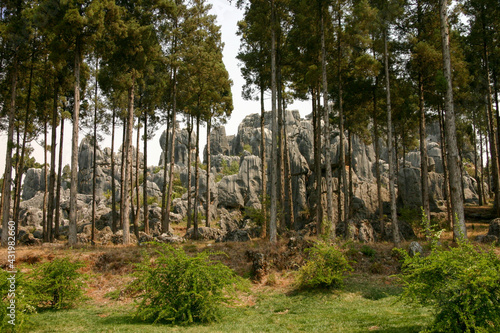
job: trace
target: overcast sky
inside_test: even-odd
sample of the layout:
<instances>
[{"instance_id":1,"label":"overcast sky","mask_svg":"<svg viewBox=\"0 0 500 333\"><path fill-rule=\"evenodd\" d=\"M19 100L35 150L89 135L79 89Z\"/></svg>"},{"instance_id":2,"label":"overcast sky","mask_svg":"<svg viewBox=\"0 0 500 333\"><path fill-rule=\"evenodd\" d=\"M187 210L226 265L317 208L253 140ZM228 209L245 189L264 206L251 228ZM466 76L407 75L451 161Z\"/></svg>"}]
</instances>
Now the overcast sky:
<instances>
[{"instance_id":1,"label":"overcast sky","mask_svg":"<svg viewBox=\"0 0 500 333\"><path fill-rule=\"evenodd\" d=\"M225 44L223 55L223 60L233 82L232 90L234 110L231 116L225 126L227 135L237 134L238 126L244 118L244 117L252 113L260 113L260 101L245 101L241 96L241 91L244 81L241 74L238 60L236 58L239 48L240 42L239 38L236 34L237 26L237 22L243 18L243 12L235 7L234 0L232 6L228 0L207 0L213 6L211 13L217 16L217 22L221 27L222 39ZM160 131L156 135L148 144L148 165L157 165L160 157L161 151L159 143L159 137L166 126L162 126ZM63 165L70 164L71 150L71 124L67 121L65 125L64 150L63 157ZM310 102L298 102L289 106L289 109L296 109L300 111L302 117L311 112ZM3 175L5 165L6 135L0 137L1 142L0 147L0 171ZM32 145L35 149L35 157L38 163L43 163L43 148L38 144L33 141ZM202 153L206 140L206 130L204 126L200 131L200 150ZM111 146L111 140L109 136L104 141L100 142L100 149ZM118 134L115 139L115 146L121 145L121 130L118 128ZM266 110L270 110L270 98L266 94L265 101ZM79 134L80 141L85 135L86 129ZM50 162L50 154L48 154L48 158ZM133 139L134 144L137 141Z\"/></svg>"}]
</instances>

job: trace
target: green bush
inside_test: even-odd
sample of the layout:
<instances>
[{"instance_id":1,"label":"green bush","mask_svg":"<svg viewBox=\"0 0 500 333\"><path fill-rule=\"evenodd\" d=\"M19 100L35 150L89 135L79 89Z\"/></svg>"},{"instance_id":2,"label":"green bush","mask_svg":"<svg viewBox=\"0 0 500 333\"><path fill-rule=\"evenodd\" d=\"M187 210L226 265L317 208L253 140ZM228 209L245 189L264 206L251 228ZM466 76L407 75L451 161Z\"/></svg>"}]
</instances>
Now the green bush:
<instances>
[{"instance_id":1,"label":"green bush","mask_svg":"<svg viewBox=\"0 0 500 333\"><path fill-rule=\"evenodd\" d=\"M36 301L36 305L41 308L45 307L59 309L73 306L75 302L83 297L84 275L77 270L85 265L80 261L73 262L66 258L60 258L40 265L33 270L30 274L33 291Z\"/></svg>"},{"instance_id":2,"label":"green bush","mask_svg":"<svg viewBox=\"0 0 500 333\"><path fill-rule=\"evenodd\" d=\"M332 288L341 288L343 285L344 273L352 269L343 253L336 247L328 245L324 243L316 243L313 247L305 250L305 251L309 252L309 259L304 266L302 266L298 272L297 280L296 284L299 289Z\"/></svg>"},{"instance_id":3,"label":"green bush","mask_svg":"<svg viewBox=\"0 0 500 333\"><path fill-rule=\"evenodd\" d=\"M377 253L376 250L371 247L367 245L363 245L360 250L361 253L368 257L373 258L375 257Z\"/></svg>"},{"instance_id":4,"label":"green bush","mask_svg":"<svg viewBox=\"0 0 500 333\"><path fill-rule=\"evenodd\" d=\"M36 312L36 308L33 306L34 298L29 283L26 279L26 275L19 271L15 274L15 287L13 293L11 289L11 282L14 282L10 273L0 268L0 332L21 332L25 330L27 325L29 322L29 314ZM11 299L14 299L15 309L15 318L11 312ZM15 326L8 322L14 320Z\"/></svg>"},{"instance_id":5,"label":"green bush","mask_svg":"<svg viewBox=\"0 0 500 333\"><path fill-rule=\"evenodd\" d=\"M434 245L431 254L426 257L422 257L418 254L412 258L403 250L399 250L403 258L402 272L399 276L404 285L402 299L410 302L432 307L436 316L429 332L500 332L500 260L492 251L485 251L468 243L460 243L458 247L447 250Z\"/></svg>"},{"instance_id":6,"label":"green bush","mask_svg":"<svg viewBox=\"0 0 500 333\"><path fill-rule=\"evenodd\" d=\"M142 298L134 315L139 319L145 321L160 322L176 324L184 324L196 322L212 322L219 318L221 305L228 300L235 290L236 286L241 285L242 279L236 276L232 270L220 262L211 260L210 253L202 252L193 257L188 256L182 249L177 249L169 245L161 244L156 252L158 256L153 263L149 256L145 257L142 263L138 264L135 274L137 278L130 287L141 292Z\"/></svg>"}]
</instances>

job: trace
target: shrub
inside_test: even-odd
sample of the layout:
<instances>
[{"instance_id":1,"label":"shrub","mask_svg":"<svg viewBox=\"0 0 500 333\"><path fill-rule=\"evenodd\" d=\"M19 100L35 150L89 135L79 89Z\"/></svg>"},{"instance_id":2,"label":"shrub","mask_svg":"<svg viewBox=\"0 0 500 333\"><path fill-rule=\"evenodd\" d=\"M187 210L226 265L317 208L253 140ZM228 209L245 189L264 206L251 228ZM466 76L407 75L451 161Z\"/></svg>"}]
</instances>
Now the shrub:
<instances>
[{"instance_id":1,"label":"shrub","mask_svg":"<svg viewBox=\"0 0 500 333\"><path fill-rule=\"evenodd\" d=\"M83 294L84 280L84 275L77 270L85 265L80 261L72 262L67 258L60 258L40 265L34 269L30 275L31 277L33 291L36 300L36 304L40 307L46 307L59 309L73 306L76 301L82 298Z\"/></svg>"},{"instance_id":2,"label":"shrub","mask_svg":"<svg viewBox=\"0 0 500 333\"><path fill-rule=\"evenodd\" d=\"M29 283L26 279L26 275L19 271L15 274L15 296L13 299L15 300L15 326L8 322L14 319L14 318L11 314L11 310L7 308L11 305L12 293L11 288L12 276L10 273L0 268L0 332L19 332L24 331L29 322L28 315L37 311L33 305L34 301Z\"/></svg>"},{"instance_id":3,"label":"shrub","mask_svg":"<svg viewBox=\"0 0 500 333\"><path fill-rule=\"evenodd\" d=\"M402 299L410 302L432 307L435 313L435 318L430 332L500 332L500 259L491 251L485 251L468 243L460 243L458 247L447 250L434 245L430 256L422 257L418 254L412 258L405 251L399 250L403 258L402 272L399 276L404 285Z\"/></svg>"},{"instance_id":4,"label":"shrub","mask_svg":"<svg viewBox=\"0 0 500 333\"><path fill-rule=\"evenodd\" d=\"M217 320L220 314L220 305L229 300L237 285L241 285L241 278L237 277L232 270L220 262L211 260L210 253L202 252L193 257L188 256L184 251L165 244L159 244L159 249L155 252L159 255L153 263L147 255L142 263L138 264L135 274L137 278L133 283L131 288L142 291L142 298L135 313L136 318L144 321L161 322L176 324L184 324L196 322L211 322Z\"/></svg>"},{"instance_id":5,"label":"shrub","mask_svg":"<svg viewBox=\"0 0 500 333\"><path fill-rule=\"evenodd\" d=\"M361 253L368 257L373 258L375 257L377 253L376 250L371 247L367 245L363 245L360 250Z\"/></svg>"},{"instance_id":6,"label":"shrub","mask_svg":"<svg viewBox=\"0 0 500 333\"><path fill-rule=\"evenodd\" d=\"M304 266L302 266L298 272L297 283L297 288L302 289L327 288L338 288L343 287L344 273L352 269L343 253L338 248L322 243L317 243L312 247L304 251L309 252L309 259Z\"/></svg>"}]
</instances>

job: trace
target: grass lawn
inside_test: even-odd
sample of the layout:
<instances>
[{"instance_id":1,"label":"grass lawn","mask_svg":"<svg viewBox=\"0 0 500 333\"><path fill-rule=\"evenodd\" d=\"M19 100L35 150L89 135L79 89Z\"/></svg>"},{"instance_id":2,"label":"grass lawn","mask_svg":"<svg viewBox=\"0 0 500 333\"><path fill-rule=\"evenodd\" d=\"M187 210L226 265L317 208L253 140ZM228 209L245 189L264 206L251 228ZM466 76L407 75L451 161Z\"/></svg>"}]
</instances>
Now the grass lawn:
<instances>
[{"instance_id":1,"label":"grass lawn","mask_svg":"<svg viewBox=\"0 0 500 333\"><path fill-rule=\"evenodd\" d=\"M46 311L32 316L31 332L196 332L366 332L420 332L432 319L429 311L425 309L409 307L398 301L399 288L387 282L384 277L376 278L359 275L352 275L346 281L346 288L342 291L292 292L266 286L252 290L250 300L246 304L224 308L221 320L212 324L188 326L154 325L137 322L130 315L134 305L110 301L105 305L93 304L89 302L74 309L58 311Z\"/></svg>"}]
</instances>

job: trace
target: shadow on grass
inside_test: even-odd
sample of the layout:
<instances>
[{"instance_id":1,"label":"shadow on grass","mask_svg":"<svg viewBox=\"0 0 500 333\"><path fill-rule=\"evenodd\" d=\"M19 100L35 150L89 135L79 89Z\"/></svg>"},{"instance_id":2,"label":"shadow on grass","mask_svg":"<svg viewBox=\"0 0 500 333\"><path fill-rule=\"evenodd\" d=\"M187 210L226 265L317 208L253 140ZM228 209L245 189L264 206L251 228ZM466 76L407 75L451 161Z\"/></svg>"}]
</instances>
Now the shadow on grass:
<instances>
[{"instance_id":1,"label":"shadow on grass","mask_svg":"<svg viewBox=\"0 0 500 333\"><path fill-rule=\"evenodd\" d=\"M186 327L193 328L205 326L207 324L199 323L193 323L184 325L172 324L163 322L153 323L153 321L144 321L134 317L133 315L127 314L117 314L115 313L101 320L101 323L106 326L132 325L139 326L150 326L164 329L165 331L169 331L170 329L182 327Z\"/></svg>"},{"instance_id":2,"label":"shadow on grass","mask_svg":"<svg viewBox=\"0 0 500 333\"><path fill-rule=\"evenodd\" d=\"M401 327L388 328L377 330L374 332L383 333L415 333L420 332L426 328L425 326L419 325L409 325L411 326Z\"/></svg>"},{"instance_id":3,"label":"shadow on grass","mask_svg":"<svg viewBox=\"0 0 500 333\"><path fill-rule=\"evenodd\" d=\"M360 294L364 298L376 301L388 297L395 296L399 296L402 292L402 287L395 285L390 284L388 285L381 284L380 282L376 283L372 281L367 280L353 279L348 279L345 283L344 291L354 293Z\"/></svg>"}]
</instances>

